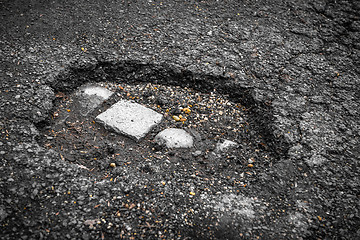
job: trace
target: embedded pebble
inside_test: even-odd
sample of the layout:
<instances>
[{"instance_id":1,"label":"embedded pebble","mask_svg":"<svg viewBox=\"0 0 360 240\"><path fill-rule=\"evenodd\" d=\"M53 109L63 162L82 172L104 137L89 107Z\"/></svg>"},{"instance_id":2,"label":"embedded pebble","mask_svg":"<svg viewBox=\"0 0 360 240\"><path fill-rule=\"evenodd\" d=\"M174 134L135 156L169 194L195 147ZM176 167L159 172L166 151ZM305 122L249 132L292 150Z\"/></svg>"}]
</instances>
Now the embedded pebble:
<instances>
[{"instance_id":1,"label":"embedded pebble","mask_svg":"<svg viewBox=\"0 0 360 240\"><path fill-rule=\"evenodd\" d=\"M327 161L327 159L322 156L318 154L313 154L311 158L305 160L306 162L310 167L318 165L318 166L323 164L323 163Z\"/></svg>"},{"instance_id":2,"label":"embedded pebble","mask_svg":"<svg viewBox=\"0 0 360 240\"><path fill-rule=\"evenodd\" d=\"M94 85L86 85L80 88L80 89L76 94L78 98L78 100L82 108L81 113L84 116L88 115L91 112L95 109L106 100L110 98L113 94L114 93L106 88Z\"/></svg>"},{"instance_id":3,"label":"embedded pebble","mask_svg":"<svg viewBox=\"0 0 360 240\"><path fill-rule=\"evenodd\" d=\"M94 85L89 85L80 89L80 91L87 95L92 96L90 95L95 95L102 98L102 99L107 100L113 93L113 92L103 87L98 86Z\"/></svg>"},{"instance_id":4,"label":"embedded pebble","mask_svg":"<svg viewBox=\"0 0 360 240\"><path fill-rule=\"evenodd\" d=\"M193 145L193 137L183 129L169 128L168 128L157 134L154 141L161 145L166 145L166 147L171 148L191 148Z\"/></svg>"},{"instance_id":5,"label":"embedded pebble","mask_svg":"<svg viewBox=\"0 0 360 240\"><path fill-rule=\"evenodd\" d=\"M237 147L238 145L239 144L233 141L227 140L222 141L224 142L218 142L216 145L215 151L218 152L222 152L227 150L231 148Z\"/></svg>"},{"instance_id":6,"label":"embedded pebble","mask_svg":"<svg viewBox=\"0 0 360 240\"><path fill-rule=\"evenodd\" d=\"M198 150L194 152L191 154L195 157L197 157L201 155L202 153L202 151Z\"/></svg>"}]
</instances>

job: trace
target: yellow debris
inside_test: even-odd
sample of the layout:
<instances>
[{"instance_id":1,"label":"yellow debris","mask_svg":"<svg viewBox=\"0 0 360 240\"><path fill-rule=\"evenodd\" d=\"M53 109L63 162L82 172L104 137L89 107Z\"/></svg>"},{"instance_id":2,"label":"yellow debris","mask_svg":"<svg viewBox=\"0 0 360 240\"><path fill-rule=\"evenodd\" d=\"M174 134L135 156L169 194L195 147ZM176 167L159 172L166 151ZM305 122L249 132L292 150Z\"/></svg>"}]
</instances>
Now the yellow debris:
<instances>
[{"instance_id":1,"label":"yellow debris","mask_svg":"<svg viewBox=\"0 0 360 240\"><path fill-rule=\"evenodd\" d=\"M115 168L116 166L116 164L114 163L110 163L110 167Z\"/></svg>"},{"instance_id":2,"label":"yellow debris","mask_svg":"<svg viewBox=\"0 0 360 240\"><path fill-rule=\"evenodd\" d=\"M183 108L185 109L182 109L184 113L188 114L192 111L188 108Z\"/></svg>"},{"instance_id":3,"label":"yellow debris","mask_svg":"<svg viewBox=\"0 0 360 240\"><path fill-rule=\"evenodd\" d=\"M176 121L180 121L180 118L178 116L174 115L172 118Z\"/></svg>"},{"instance_id":4,"label":"yellow debris","mask_svg":"<svg viewBox=\"0 0 360 240\"><path fill-rule=\"evenodd\" d=\"M195 192L190 192L190 195L195 196Z\"/></svg>"}]
</instances>

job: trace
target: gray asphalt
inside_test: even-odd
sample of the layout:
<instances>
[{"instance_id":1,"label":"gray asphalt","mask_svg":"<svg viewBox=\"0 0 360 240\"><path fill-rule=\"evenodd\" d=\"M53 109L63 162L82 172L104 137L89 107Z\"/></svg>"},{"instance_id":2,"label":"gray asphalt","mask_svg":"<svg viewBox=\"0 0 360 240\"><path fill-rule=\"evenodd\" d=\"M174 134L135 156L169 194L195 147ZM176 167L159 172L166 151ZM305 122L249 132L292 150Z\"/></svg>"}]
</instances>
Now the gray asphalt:
<instances>
[{"instance_id":1,"label":"gray asphalt","mask_svg":"<svg viewBox=\"0 0 360 240\"><path fill-rule=\"evenodd\" d=\"M357 1L156 1L134 1L124 5L122 1L64 1L55 2L43 1L0 1L1 22L0 51L1 60L0 75L0 146L1 172L0 191L1 239L80 239L146 238L187 239L254 239L258 237L264 239L355 239L360 237L359 225L360 87L360 6ZM107 183L75 164L61 160L59 154L39 143L43 129L50 125L57 92L70 93L82 84L101 81L150 82L176 86L189 86L207 93L215 88L249 109L249 118L256 132L263 135L268 149L274 156L267 169L259 169L248 189L237 196L195 198L181 202L181 187L173 179L174 199L160 200L159 196L135 197L142 204L153 204L156 214L165 209L169 212L156 227L146 222L138 223L139 214L131 204L123 200L145 182L133 168L119 173L119 183ZM232 208L238 208L238 202L255 213L238 218L230 214L216 215L210 201L224 203L233 201ZM202 220L203 215L214 215L216 220ZM190 212L178 212L173 209L182 207ZM192 217L183 216L191 214L189 209L196 210ZM100 204L109 208L94 207ZM79 207L75 202L83 202ZM85 221L94 220L94 224Z\"/></svg>"}]
</instances>

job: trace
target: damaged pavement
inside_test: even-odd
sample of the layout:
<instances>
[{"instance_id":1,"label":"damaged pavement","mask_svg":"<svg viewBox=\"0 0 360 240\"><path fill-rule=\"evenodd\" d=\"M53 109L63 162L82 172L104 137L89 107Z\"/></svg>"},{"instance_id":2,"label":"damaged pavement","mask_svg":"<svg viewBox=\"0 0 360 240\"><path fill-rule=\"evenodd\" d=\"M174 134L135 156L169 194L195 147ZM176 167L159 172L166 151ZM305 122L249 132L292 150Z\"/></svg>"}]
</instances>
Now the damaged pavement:
<instances>
[{"instance_id":1,"label":"damaged pavement","mask_svg":"<svg viewBox=\"0 0 360 240\"><path fill-rule=\"evenodd\" d=\"M360 9L356 1L224 1L83 1L0 1L1 21L0 54L1 58L0 79L0 239L360 239L359 203L360 67ZM155 114L144 117L156 123L140 134L129 138L124 129L120 131L105 127L96 118L124 100ZM171 136L158 141L164 129L177 129L188 140L182 148L171 147ZM87 86L93 86L95 90L87 90Z\"/></svg>"}]
</instances>

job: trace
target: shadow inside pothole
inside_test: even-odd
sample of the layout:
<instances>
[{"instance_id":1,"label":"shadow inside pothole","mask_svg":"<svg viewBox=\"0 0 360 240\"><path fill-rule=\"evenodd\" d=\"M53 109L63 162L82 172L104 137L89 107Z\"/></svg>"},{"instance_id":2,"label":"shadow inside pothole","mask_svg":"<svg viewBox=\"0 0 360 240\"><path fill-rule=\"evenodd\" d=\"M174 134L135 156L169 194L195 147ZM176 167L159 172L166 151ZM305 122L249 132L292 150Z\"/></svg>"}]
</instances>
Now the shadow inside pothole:
<instances>
[{"instance_id":1,"label":"shadow inside pothole","mask_svg":"<svg viewBox=\"0 0 360 240\"><path fill-rule=\"evenodd\" d=\"M142 174L166 174L166 172L182 171L187 172L189 169L210 178L215 174L225 176L228 181L234 184L247 184L242 179L254 177L259 169L265 169L272 163L276 156L250 116L249 106L245 106L233 100L247 96L239 89L227 88L222 84L213 79L207 83L196 81L184 74L183 79L175 79L167 73L168 81L162 80L157 69L153 71L157 78L149 77L150 81L138 80L144 70L125 72L120 66L122 70L112 77L112 81L104 81L94 80L91 71L87 74L89 81L79 79L85 79L84 71L79 71L78 80L74 81L74 74L70 74L66 79L63 75L54 86L56 98L50 124L42 128L42 145L59 153L61 159L78 165L86 169L92 174L98 174L105 175L120 169L129 168ZM163 115L163 120L154 128L140 142L136 142L128 137L105 128L96 121L96 117L121 100L132 101ZM169 149L158 145L153 141L157 133L168 128L177 128L184 129L194 137L194 146L189 149ZM222 149L218 148L223 142L235 144ZM249 100L241 101L248 104Z\"/></svg>"}]
</instances>

